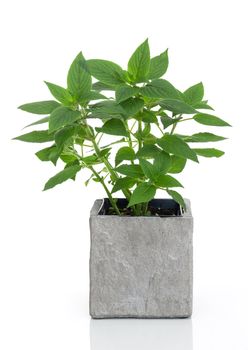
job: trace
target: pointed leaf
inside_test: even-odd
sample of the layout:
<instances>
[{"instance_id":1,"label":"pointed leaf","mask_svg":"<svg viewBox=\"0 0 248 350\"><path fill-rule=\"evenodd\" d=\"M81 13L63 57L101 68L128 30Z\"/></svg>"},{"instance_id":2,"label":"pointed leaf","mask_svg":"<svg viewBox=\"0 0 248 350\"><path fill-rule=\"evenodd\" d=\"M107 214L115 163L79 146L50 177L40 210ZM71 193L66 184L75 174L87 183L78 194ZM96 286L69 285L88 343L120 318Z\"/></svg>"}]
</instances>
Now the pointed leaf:
<instances>
[{"instance_id":1,"label":"pointed leaf","mask_svg":"<svg viewBox=\"0 0 248 350\"><path fill-rule=\"evenodd\" d=\"M143 145L143 147L137 152L136 156L139 158L154 158L158 155L157 154L161 152L161 151L156 145L152 144L145 144L147 145Z\"/></svg>"},{"instance_id":2,"label":"pointed leaf","mask_svg":"<svg viewBox=\"0 0 248 350\"><path fill-rule=\"evenodd\" d=\"M153 164L152 164L148 161L144 159L140 159L140 164L143 171L143 172L147 178L153 181L155 181L159 175L159 174Z\"/></svg>"},{"instance_id":3,"label":"pointed leaf","mask_svg":"<svg viewBox=\"0 0 248 350\"><path fill-rule=\"evenodd\" d=\"M141 203L148 202L154 198L156 193L156 187L153 185L146 183L141 183L143 184L139 184L133 192L130 199L128 206L128 207Z\"/></svg>"},{"instance_id":4,"label":"pointed leaf","mask_svg":"<svg viewBox=\"0 0 248 350\"><path fill-rule=\"evenodd\" d=\"M52 151L56 150L56 146L54 144L53 146L42 149L34 154L42 161L49 161L51 160L50 157Z\"/></svg>"},{"instance_id":5,"label":"pointed leaf","mask_svg":"<svg viewBox=\"0 0 248 350\"><path fill-rule=\"evenodd\" d=\"M199 123L204 125L217 126L232 126L223 120L215 116L207 114L202 113L198 113L192 118Z\"/></svg>"},{"instance_id":6,"label":"pointed leaf","mask_svg":"<svg viewBox=\"0 0 248 350\"><path fill-rule=\"evenodd\" d=\"M168 66L169 62L168 57L168 48L167 50L158 56L155 57L151 59L150 66L150 68L148 76L149 79L156 79L161 77L166 73Z\"/></svg>"},{"instance_id":7,"label":"pointed leaf","mask_svg":"<svg viewBox=\"0 0 248 350\"><path fill-rule=\"evenodd\" d=\"M171 83L166 80L160 79L156 79L149 83L144 87L140 89L142 95L150 98L154 98L156 99L160 98L162 99L167 98L180 99L180 96L178 91Z\"/></svg>"},{"instance_id":8,"label":"pointed leaf","mask_svg":"<svg viewBox=\"0 0 248 350\"><path fill-rule=\"evenodd\" d=\"M139 113L137 120L138 119L139 119L143 121L145 123L157 123L157 119L156 112L147 110L142 111L144 112Z\"/></svg>"},{"instance_id":9,"label":"pointed leaf","mask_svg":"<svg viewBox=\"0 0 248 350\"><path fill-rule=\"evenodd\" d=\"M113 86L111 86L99 81L96 82L92 84L92 88L97 91L115 91L115 87Z\"/></svg>"},{"instance_id":10,"label":"pointed leaf","mask_svg":"<svg viewBox=\"0 0 248 350\"><path fill-rule=\"evenodd\" d=\"M120 103L134 96L139 92L139 88L138 87L134 87L126 85L119 85L121 86L117 87L115 95L116 95L116 99L117 103Z\"/></svg>"},{"instance_id":11,"label":"pointed leaf","mask_svg":"<svg viewBox=\"0 0 248 350\"><path fill-rule=\"evenodd\" d=\"M159 102L159 105L166 110L172 111L175 114L193 114L197 112L194 108L183 101L181 100L167 98Z\"/></svg>"},{"instance_id":12,"label":"pointed leaf","mask_svg":"<svg viewBox=\"0 0 248 350\"><path fill-rule=\"evenodd\" d=\"M182 196L177 192L173 190L167 190L167 193L182 207L185 211L186 209L186 205L184 200Z\"/></svg>"},{"instance_id":13,"label":"pointed leaf","mask_svg":"<svg viewBox=\"0 0 248 350\"><path fill-rule=\"evenodd\" d=\"M127 136L128 134L124 125L122 121L118 119L113 119L106 121L102 127L97 127L95 128L97 132L101 132L107 134L119 136Z\"/></svg>"},{"instance_id":14,"label":"pointed leaf","mask_svg":"<svg viewBox=\"0 0 248 350\"><path fill-rule=\"evenodd\" d=\"M45 117L41 119L28 125L23 128L25 128L36 125L45 124L43 123L49 122L49 117Z\"/></svg>"},{"instance_id":15,"label":"pointed leaf","mask_svg":"<svg viewBox=\"0 0 248 350\"><path fill-rule=\"evenodd\" d=\"M79 111L75 111L63 106L62 106L54 110L50 116L49 123L49 132L52 132L57 130L63 127L64 126L72 124L77 120L81 118L81 115Z\"/></svg>"},{"instance_id":16,"label":"pointed leaf","mask_svg":"<svg viewBox=\"0 0 248 350\"><path fill-rule=\"evenodd\" d=\"M75 130L74 126L67 126L61 129L56 132L54 138L55 136L55 142L58 148L60 149L64 145L66 141L74 135Z\"/></svg>"},{"instance_id":17,"label":"pointed leaf","mask_svg":"<svg viewBox=\"0 0 248 350\"><path fill-rule=\"evenodd\" d=\"M157 144L165 150L166 152L171 153L177 156L190 159L196 162L198 162L197 156L195 152L187 145L188 144L178 137L174 135L165 135L165 136L157 141Z\"/></svg>"},{"instance_id":18,"label":"pointed leaf","mask_svg":"<svg viewBox=\"0 0 248 350\"><path fill-rule=\"evenodd\" d=\"M113 187L112 192L113 193L114 193L120 190L127 189L128 189L134 186L136 182L135 179L129 177L125 177L123 178L117 179Z\"/></svg>"},{"instance_id":19,"label":"pointed leaf","mask_svg":"<svg viewBox=\"0 0 248 350\"><path fill-rule=\"evenodd\" d=\"M155 183L155 185L161 187L165 188L174 187L183 187L181 183L176 179L173 177L169 175L167 175L161 174L157 179Z\"/></svg>"},{"instance_id":20,"label":"pointed leaf","mask_svg":"<svg viewBox=\"0 0 248 350\"><path fill-rule=\"evenodd\" d=\"M48 101L43 101L30 103L19 106L18 108L24 111L35 114L49 114L55 109L61 105L58 102L51 100Z\"/></svg>"},{"instance_id":21,"label":"pointed leaf","mask_svg":"<svg viewBox=\"0 0 248 350\"><path fill-rule=\"evenodd\" d=\"M219 136L211 133L206 132L194 134L191 136L186 136L182 139L187 142L214 142L223 140L227 139L225 137Z\"/></svg>"},{"instance_id":22,"label":"pointed leaf","mask_svg":"<svg viewBox=\"0 0 248 350\"><path fill-rule=\"evenodd\" d=\"M224 152L220 150L213 148L206 148L202 149L196 148L194 150L199 156L208 157L220 157L225 154L224 153Z\"/></svg>"},{"instance_id":23,"label":"pointed leaf","mask_svg":"<svg viewBox=\"0 0 248 350\"><path fill-rule=\"evenodd\" d=\"M131 161L135 159L135 154L134 150L130 147L121 147L116 154L115 159L115 165L117 166L124 160L129 160Z\"/></svg>"},{"instance_id":24,"label":"pointed leaf","mask_svg":"<svg viewBox=\"0 0 248 350\"><path fill-rule=\"evenodd\" d=\"M14 140L18 140L26 142L38 143L42 143L52 141L54 140L54 135L48 133L48 130L43 130L39 131L33 131L29 133L25 134L19 136L14 138Z\"/></svg>"},{"instance_id":25,"label":"pointed leaf","mask_svg":"<svg viewBox=\"0 0 248 350\"><path fill-rule=\"evenodd\" d=\"M91 74L94 77L105 84L114 86L118 85L123 84L124 80L124 73L121 67L118 65L110 61L98 59L92 59L87 61L87 65Z\"/></svg>"},{"instance_id":26,"label":"pointed leaf","mask_svg":"<svg viewBox=\"0 0 248 350\"><path fill-rule=\"evenodd\" d=\"M129 60L128 65L128 73L129 73L132 80L132 81L137 83L140 82L145 81L149 72L150 64L150 51L148 42L147 38L134 52Z\"/></svg>"},{"instance_id":27,"label":"pointed leaf","mask_svg":"<svg viewBox=\"0 0 248 350\"><path fill-rule=\"evenodd\" d=\"M88 93L91 89L92 83L90 74L87 71L86 62L82 54L82 52L80 52L76 57L70 67L67 78L67 85L70 92L77 100L78 101L82 99L84 95Z\"/></svg>"},{"instance_id":28,"label":"pointed leaf","mask_svg":"<svg viewBox=\"0 0 248 350\"><path fill-rule=\"evenodd\" d=\"M168 171L168 173L178 173L182 172L186 164L187 160L188 159L180 157L173 155L171 157L171 165Z\"/></svg>"},{"instance_id":29,"label":"pointed leaf","mask_svg":"<svg viewBox=\"0 0 248 350\"><path fill-rule=\"evenodd\" d=\"M60 184L71 178L75 176L77 172L81 169L81 166L77 165L73 166L66 168L48 180L46 184L45 183L44 191L52 188L59 184Z\"/></svg>"},{"instance_id":30,"label":"pointed leaf","mask_svg":"<svg viewBox=\"0 0 248 350\"><path fill-rule=\"evenodd\" d=\"M144 176L142 169L140 166L141 165L120 165L120 166L116 168L116 170L117 172L127 176L129 177L136 178L140 178Z\"/></svg>"},{"instance_id":31,"label":"pointed leaf","mask_svg":"<svg viewBox=\"0 0 248 350\"><path fill-rule=\"evenodd\" d=\"M171 158L169 154L163 151L162 151L158 153L154 159L154 167L155 167L158 174L165 173L166 173L171 166Z\"/></svg>"},{"instance_id":32,"label":"pointed leaf","mask_svg":"<svg viewBox=\"0 0 248 350\"><path fill-rule=\"evenodd\" d=\"M71 95L68 90L64 89L64 88L59 86L45 81L45 83L49 89L52 95L60 102L65 105L70 105L73 101L73 99Z\"/></svg>"},{"instance_id":33,"label":"pointed leaf","mask_svg":"<svg viewBox=\"0 0 248 350\"><path fill-rule=\"evenodd\" d=\"M121 102L120 105L125 111L125 115L128 117L131 117L138 113L143 107L144 106L144 102L142 99L138 98L130 98L125 101Z\"/></svg>"},{"instance_id":34,"label":"pointed leaf","mask_svg":"<svg viewBox=\"0 0 248 350\"><path fill-rule=\"evenodd\" d=\"M184 94L185 102L192 106L194 106L194 104L201 102L203 98L204 94L204 88L202 82L192 86L186 90L183 94Z\"/></svg>"},{"instance_id":35,"label":"pointed leaf","mask_svg":"<svg viewBox=\"0 0 248 350\"><path fill-rule=\"evenodd\" d=\"M182 120L182 117L172 118L166 115L162 115L164 116L161 116L161 121L163 125L164 129L165 129L171 125L177 123L181 118Z\"/></svg>"}]
</instances>

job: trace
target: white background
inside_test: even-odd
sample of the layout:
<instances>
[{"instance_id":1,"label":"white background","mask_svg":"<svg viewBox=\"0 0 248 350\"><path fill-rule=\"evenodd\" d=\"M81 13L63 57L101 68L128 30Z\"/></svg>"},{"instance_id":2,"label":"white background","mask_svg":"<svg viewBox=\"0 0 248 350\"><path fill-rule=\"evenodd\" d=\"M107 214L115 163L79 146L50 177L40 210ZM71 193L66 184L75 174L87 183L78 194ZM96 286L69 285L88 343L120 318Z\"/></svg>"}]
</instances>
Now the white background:
<instances>
[{"instance_id":1,"label":"white background","mask_svg":"<svg viewBox=\"0 0 248 350\"><path fill-rule=\"evenodd\" d=\"M247 312L248 281L247 164L247 131L248 127L247 100L248 57L247 40L248 27L246 1L190 0L117 1L111 0L99 1L9 0L2 3L0 12L1 38L0 70L1 108L0 138L1 146L1 192L0 293L0 350L18 349L33 350L76 349L94 350L131 349L210 350L248 349ZM184 174L178 178L185 184L184 196L191 199L195 221L194 240L194 313L191 320L123 320L91 321L88 312L88 274L89 240L88 217L90 208L95 198L104 196L102 189L94 183L86 189L83 184L85 176L81 173L76 182L68 182L50 191L41 192L45 181L59 170L49 164L40 162L33 154L43 146L10 141L12 137L19 135L23 126L34 121L35 117L15 109L19 104L51 98L42 80L47 80L61 85L65 84L67 68L80 49L87 58L103 58L112 60L124 66L132 52L148 36L153 54L157 55L169 47L170 63L167 78L181 90L203 80L207 99L216 109L216 114L232 124L233 128L211 128L212 132L227 136L229 140L213 145L224 150L227 154L219 159L202 159L200 165L190 162ZM194 132L193 124L188 124L184 132ZM197 130L208 130L199 125Z\"/></svg>"}]
</instances>

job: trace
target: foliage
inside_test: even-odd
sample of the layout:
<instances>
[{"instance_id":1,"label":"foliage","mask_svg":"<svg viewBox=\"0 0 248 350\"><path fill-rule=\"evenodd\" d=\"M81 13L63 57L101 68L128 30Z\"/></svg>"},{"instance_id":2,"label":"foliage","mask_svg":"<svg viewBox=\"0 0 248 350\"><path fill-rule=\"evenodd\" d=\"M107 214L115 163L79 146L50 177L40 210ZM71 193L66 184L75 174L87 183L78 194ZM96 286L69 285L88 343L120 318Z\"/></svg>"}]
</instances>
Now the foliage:
<instances>
[{"instance_id":1,"label":"foliage","mask_svg":"<svg viewBox=\"0 0 248 350\"><path fill-rule=\"evenodd\" d=\"M65 167L46 182L44 190L49 189L67 180L74 179L81 169L88 169L92 174L86 182L86 186L92 179L103 186L112 205L117 214L121 214L112 195L121 190L126 199L134 215L147 215L147 204L155 196L158 189L164 190L185 209L184 199L174 188L183 187L174 175L182 172L188 161L199 162L198 157L220 157L225 153L215 148L194 147L195 143L217 142L226 138L206 131L189 135L175 134L176 127L187 121L199 123L205 126L231 126L219 117L205 112L213 109L204 98L204 88L202 83L195 84L182 93L168 81L162 78L168 67L168 50L151 59L148 40L145 40L134 52L128 62L127 69L123 69L117 64L110 61L99 59L86 60L81 52L77 55L68 71L66 88L51 83L45 82L54 99L21 105L19 109L34 114L43 115L43 118L31 123L27 127L43 124L48 127L21 135L15 138L22 141L40 143L49 143L49 146L36 152L36 156L42 161L49 161L55 165L63 163ZM103 141L106 136L114 139L106 146Z\"/></svg>"}]
</instances>

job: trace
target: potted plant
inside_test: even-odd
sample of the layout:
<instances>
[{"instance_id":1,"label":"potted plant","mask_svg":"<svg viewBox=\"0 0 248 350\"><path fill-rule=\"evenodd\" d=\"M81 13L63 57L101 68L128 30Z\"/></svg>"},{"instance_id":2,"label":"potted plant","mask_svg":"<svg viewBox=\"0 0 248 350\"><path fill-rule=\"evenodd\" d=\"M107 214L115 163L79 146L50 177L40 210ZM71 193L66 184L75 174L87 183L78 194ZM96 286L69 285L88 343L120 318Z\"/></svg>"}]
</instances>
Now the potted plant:
<instances>
[{"instance_id":1,"label":"potted plant","mask_svg":"<svg viewBox=\"0 0 248 350\"><path fill-rule=\"evenodd\" d=\"M44 124L45 128L29 132L15 138L22 141L40 143L50 143L48 147L40 149L35 155L42 161L49 161L56 165L63 165L63 169L47 181L43 190L47 190L69 179L74 180L80 170L88 169L92 174L85 182L86 186L92 180L102 185L106 193L106 198L95 200L90 217L91 244L90 263L90 315L95 318L116 317L189 317L192 312L192 239L193 221L189 201L185 199L174 189L183 185L174 177L183 170L188 161L198 162L198 157L220 157L225 153L219 149L194 146L199 143L216 142L226 138L205 131L189 135L177 133L177 126L190 120L205 126L229 126L228 123L218 117L204 111L213 109L204 98L204 89L202 83L194 85L182 92L162 77L166 73L168 66L168 49L158 56L151 58L148 41L146 39L136 50L129 60L127 70L110 61L98 59L86 60L80 52L69 68L66 88L51 83L45 82L53 97L52 100L25 104L19 107L22 111L45 116L27 126ZM154 198L158 189L163 190L170 198Z\"/></svg>"}]
</instances>

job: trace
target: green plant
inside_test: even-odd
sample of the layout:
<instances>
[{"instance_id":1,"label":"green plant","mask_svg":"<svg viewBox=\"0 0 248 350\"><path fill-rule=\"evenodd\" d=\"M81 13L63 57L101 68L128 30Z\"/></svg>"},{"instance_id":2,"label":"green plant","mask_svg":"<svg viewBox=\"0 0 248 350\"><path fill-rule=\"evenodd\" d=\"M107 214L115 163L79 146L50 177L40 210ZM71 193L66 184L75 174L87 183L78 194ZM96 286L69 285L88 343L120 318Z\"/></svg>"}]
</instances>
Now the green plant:
<instances>
[{"instance_id":1,"label":"green plant","mask_svg":"<svg viewBox=\"0 0 248 350\"><path fill-rule=\"evenodd\" d=\"M164 190L185 209L184 199L174 188L183 186L173 175L183 171L188 159L198 163L198 156L209 157L220 157L225 153L215 148L201 148L188 146L192 144L221 141L226 138L207 132L202 132L191 135L176 134L176 126L190 120L209 126L230 126L227 122L213 115L200 112L200 110L213 110L204 99L204 89L202 83L196 84L182 93L168 81L160 78L166 73L168 66L168 50L151 59L148 39L136 49L129 61L127 70L123 70L120 66L110 61L95 59L85 60L81 52L74 60L67 75L67 89L45 81L55 100L30 103L19 106L21 110L35 114L46 115L41 119L27 126L49 124L44 130L33 131L15 138L22 141L40 143L51 142L51 146L39 150L35 155L42 161L51 161L55 166L60 158L64 164L64 169L51 178L45 185L44 190L49 189L69 179L74 179L79 171L86 168L92 172L85 185L92 179L103 186L116 214L121 214L113 195L120 190L127 199L133 215L147 215L148 203L155 196L157 188ZM113 136L113 141L105 145L103 141L105 134ZM115 164L111 163L114 154ZM101 92L106 90L107 97ZM97 80L92 84L92 77Z\"/></svg>"}]
</instances>

